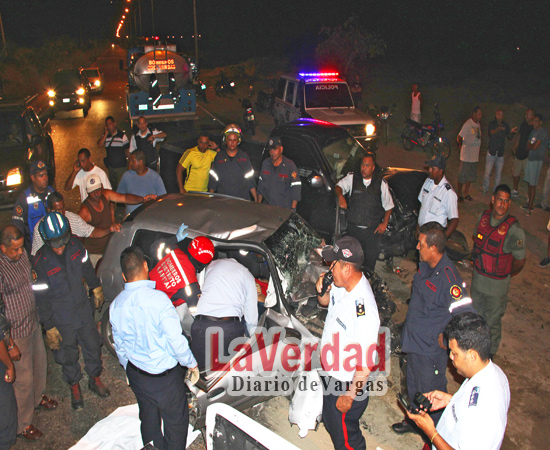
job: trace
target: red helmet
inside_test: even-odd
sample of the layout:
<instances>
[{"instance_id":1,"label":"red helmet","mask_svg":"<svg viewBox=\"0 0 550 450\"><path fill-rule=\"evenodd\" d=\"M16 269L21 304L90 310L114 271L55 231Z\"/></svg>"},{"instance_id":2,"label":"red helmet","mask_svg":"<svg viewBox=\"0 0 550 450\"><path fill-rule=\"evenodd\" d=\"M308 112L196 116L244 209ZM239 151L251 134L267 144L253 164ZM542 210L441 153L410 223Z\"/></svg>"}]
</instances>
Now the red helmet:
<instances>
[{"instance_id":1,"label":"red helmet","mask_svg":"<svg viewBox=\"0 0 550 450\"><path fill-rule=\"evenodd\" d=\"M194 259L203 264L208 264L214 259L215 248L211 240L203 236L199 236L192 240L188 247L188 252Z\"/></svg>"}]
</instances>

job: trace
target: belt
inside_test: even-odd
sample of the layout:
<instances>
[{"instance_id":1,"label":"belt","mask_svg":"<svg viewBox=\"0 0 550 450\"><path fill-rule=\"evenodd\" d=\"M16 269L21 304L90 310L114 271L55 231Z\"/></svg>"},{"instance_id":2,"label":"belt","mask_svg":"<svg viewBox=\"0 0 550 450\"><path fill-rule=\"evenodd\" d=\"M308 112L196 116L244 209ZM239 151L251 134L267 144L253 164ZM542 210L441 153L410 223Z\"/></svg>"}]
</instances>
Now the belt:
<instances>
[{"instance_id":1,"label":"belt","mask_svg":"<svg viewBox=\"0 0 550 450\"><path fill-rule=\"evenodd\" d=\"M161 377L165 376L175 369L177 365L170 369L158 374L152 374L141 369L137 367L130 361L128 361L127 366L131 368L135 371L145 376L152 377Z\"/></svg>"},{"instance_id":2,"label":"belt","mask_svg":"<svg viewBox=\"0 0 550 450\"><path fill-rule=\"evenodd\" d=\"M215 322L225 321L229 321L240 322L242 318L233 316L229 317L216 317L204 315L197 315L194 320L203 320Z\"/></svg>"}]
</instances>

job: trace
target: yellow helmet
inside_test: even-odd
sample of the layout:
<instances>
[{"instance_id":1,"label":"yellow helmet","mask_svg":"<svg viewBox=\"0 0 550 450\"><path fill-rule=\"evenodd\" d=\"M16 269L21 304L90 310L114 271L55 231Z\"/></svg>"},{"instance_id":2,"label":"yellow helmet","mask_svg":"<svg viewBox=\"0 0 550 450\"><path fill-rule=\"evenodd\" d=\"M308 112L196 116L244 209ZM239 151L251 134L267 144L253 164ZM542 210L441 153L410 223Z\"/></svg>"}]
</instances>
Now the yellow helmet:
<instances>
[{"instance_id":1,"label":"yellow helmet","mask_svg":"<svg viewBox=\"0 0 550 450\"><path fill-rule=\"evenodd\" d=\"M242 132L241 128L236 124L232 123L234 124L231 124L227 125L223 132L222 143L225 143L226 138L228 134L236 134L238 138L238 143L240 144L242 140L241 134Z\"/></svg>"}]
</instances>

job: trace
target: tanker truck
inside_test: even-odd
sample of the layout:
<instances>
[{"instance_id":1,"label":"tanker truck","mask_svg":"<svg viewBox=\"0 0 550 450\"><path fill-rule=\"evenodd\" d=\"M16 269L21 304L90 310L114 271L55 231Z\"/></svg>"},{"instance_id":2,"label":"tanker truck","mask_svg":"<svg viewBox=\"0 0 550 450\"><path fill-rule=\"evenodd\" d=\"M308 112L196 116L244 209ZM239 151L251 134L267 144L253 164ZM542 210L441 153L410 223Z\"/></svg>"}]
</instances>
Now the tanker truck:
<instances>
[{"instance_id":1,"label":"tanker truck","mask_svg":"<svg viewBox=\"0 0 550 450\"><path fill-rule=\"evenodd\" d=\"M189 60L176 52L176 46L171 44L155 43L141 47L129 49L127 62L128 72L128 84L126 90L128 112L132 126L140 116L145 116L149 122L173 122L187 120L192 120L196 118L196 102L195 91L192 83L193 71Z\"/></svg>"}]
</instances>

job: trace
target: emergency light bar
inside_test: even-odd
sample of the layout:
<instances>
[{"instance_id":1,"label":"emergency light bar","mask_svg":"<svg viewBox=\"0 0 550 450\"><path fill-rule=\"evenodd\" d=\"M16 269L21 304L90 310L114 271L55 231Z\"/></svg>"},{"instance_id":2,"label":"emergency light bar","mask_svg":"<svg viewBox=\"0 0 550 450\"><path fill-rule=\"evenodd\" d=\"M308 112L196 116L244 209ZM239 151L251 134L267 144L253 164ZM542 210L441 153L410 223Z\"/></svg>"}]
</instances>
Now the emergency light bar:
<instances>
[{"instance_id":1,"label":"emergency light bar","mask_svg":"<svg viewBox=\"0 0 550 450\"><path fill-rule=\"evenodd\" d=\"M336 77L340 74L337 72L314 72L310 73L299 73L300 78L301 77Z\"/></svg>"}]
</instances>

